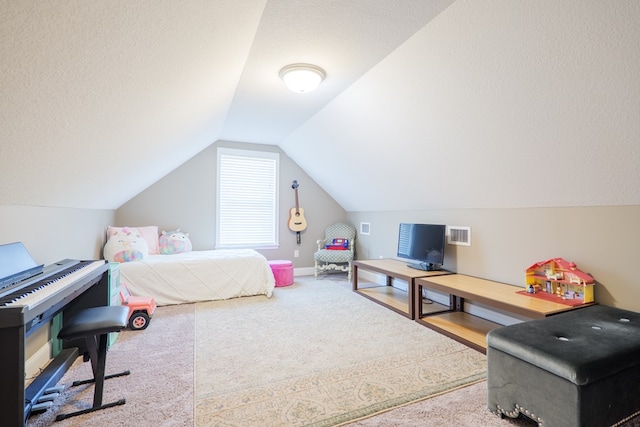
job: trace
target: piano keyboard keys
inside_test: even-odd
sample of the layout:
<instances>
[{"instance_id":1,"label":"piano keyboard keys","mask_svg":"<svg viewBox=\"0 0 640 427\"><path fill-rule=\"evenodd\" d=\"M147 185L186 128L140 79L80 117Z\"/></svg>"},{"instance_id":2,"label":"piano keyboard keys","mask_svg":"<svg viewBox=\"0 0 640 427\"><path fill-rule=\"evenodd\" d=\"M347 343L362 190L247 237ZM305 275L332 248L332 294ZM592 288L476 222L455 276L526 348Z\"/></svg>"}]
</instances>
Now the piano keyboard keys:
<instances>
[{"instance_id":1,"label":"piano keyboard keys","mask_svg":"<svg viewBox=\"0 0 640 427\"><path fill-rule=\"evenodd\" d=\"M4 299L0 305L9 307L14 306L23 306L29 308L60 291L70 284L82 277L99 268L105 264L105 260L98 260L94 261L84 261L74 266L68 271L63 271L52 276L44 278L42 282L21 290L15 295L9 298L11 300Z\"/></svg>"}]
</instances>

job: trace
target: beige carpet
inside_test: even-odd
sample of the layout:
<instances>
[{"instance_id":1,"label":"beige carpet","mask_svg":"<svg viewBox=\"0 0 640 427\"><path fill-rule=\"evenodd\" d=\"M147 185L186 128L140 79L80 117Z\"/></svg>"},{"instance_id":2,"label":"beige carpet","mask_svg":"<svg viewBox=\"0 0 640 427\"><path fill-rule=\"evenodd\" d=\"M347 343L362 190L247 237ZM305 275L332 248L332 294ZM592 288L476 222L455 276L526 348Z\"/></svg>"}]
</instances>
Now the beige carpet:
<instances>
[{"instance_id":1,"label":"beige carpet","mask_svg":"<svg viewBox=\"0 0 640 427\"><path fill-rule=\"evenodd\" d=\"M294 287L276 288L274 298L255 297L198 305L198 322L195 315L196 304L160 307L146 331L123 331L107 357L107 372L131 369L131 375L106 381L105 403L126 397L125 405L57 422L53 421L56 413L84 409L91 405L93 386L68 387L73 381L91 377L90 365L79 358L59 383L67 387L50 411L31 417L28 425L32 427L109 426L241 426L246 427L273 425L293 426L312 425L347 425L351 427L389 426L397 427L438 426L532 427L536 424L528 420L502 420L486 410L486 381L472 382L485 375L475 369L485 364L484 357L353 293L345 280L315 281L311 278L296 279ZM455 387L466 380L453 378L448 369L458 370L457 363L470 370L463 375L471 385L446 392L447 387ZM432 393L436 396L401 406L405 394L418 399ZM364 417L349 423L336 410ZM440 368L431 364L453 353L452 359ZM198 383L198 424L194 419L196 393L194 383ZM418 377L410 382L412 389L405 389L403 377ZM199 350L198 367L194 367L196 339ZM633 420L625 426L639 426L638 420ZM414 349L404 354L407 342ZM391 402L400 406L386 411ZM380 410L380 414L367 416L373 410ZM212 307L221 314L210 315ZM222 416L235 419L219 421ZM419 365L411 361L421 357ZM249 413L259 409L258 416Z\"/></svg>"},{"instance_id":2,"label":"beige carpet","mask_svg":"<svg viewBox=\"0 0 640 427\"><path fill-rule=\"evenodd\" d=\"M326 280L306 280L277 291L271 299L251 298L196 304L196 425L253 426L332 426L482 380L486 375L486 360L483 355L365 299L351 291Z\"/></svg>"},{"instance_id":3,"label":"beige carpet","mask_svg":"<svg viewBox=\"0 0 640 427\"><path fill-rule=\"evenodd\" d=\"M55 414L62 412L67 413L91 407L94 389L92 385L70 386L73 381L92 378L91 365L78 358L58 384L66 387L64 393L54 401L54 407L43 414L32 416L28 423L29 427L108 426L150 426L193 426L194 364L194 304L158 308L147 329L142 331L126 330L120 333L118 339L107 355L107 374L130 370L132 375L106 380L103 403L108 403L125 397L127 404L55 422Z\"/></svg>"}]
</instances>

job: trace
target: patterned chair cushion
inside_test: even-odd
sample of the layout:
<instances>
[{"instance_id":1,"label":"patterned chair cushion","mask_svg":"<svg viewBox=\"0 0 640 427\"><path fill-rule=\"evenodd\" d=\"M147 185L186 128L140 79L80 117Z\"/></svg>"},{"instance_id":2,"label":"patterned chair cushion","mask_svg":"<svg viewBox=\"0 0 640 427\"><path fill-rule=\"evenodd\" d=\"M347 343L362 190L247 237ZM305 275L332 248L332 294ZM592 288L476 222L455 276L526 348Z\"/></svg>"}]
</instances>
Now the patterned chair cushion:
<instances>
[{"instance_id":1,"label":"patterned chair cushion","mask_svg":"<svg viewBox=\"0 0 640 427\"><path fill-rule=\"evenodd\" d=\"M349 250L335 250L321 249L314 253L314 260L318 261L334 263L345 263L353 260L353 252Z\"/></svg>"},{"instance_id":2,"label":"patterned chair cushion","mask_svg":"<svg viewBox=\"0 0 640 427\"><path fill-rule=\"evenodd\" d=\"M342 223L338 223L330 226L326 228L325 233L325 242L330 243L333 239L338 238L345 238L350 240L348 241L354 241L356 234L356 228L348 224Z\"/></svg>"},{"instance_id":3,"label":"patterned chair cushion","mask_svg":"<svg viewBox=\"0 0 640 427\"><path fill-rule=\"evenodd\" d=\"M315 267L315 277L317 278L319 272L323 272L329 270L334 270L348 272L348 278L351 279L351 263L354 258L354 253L356 233L355 227L344 223L336 223L326 228L325 233L325 238L318 240L318 250L314 253ZM348 239L348 249L342 250L325 249L325 244L331 244L334 239Z\"/></svg>"}]
</instances>

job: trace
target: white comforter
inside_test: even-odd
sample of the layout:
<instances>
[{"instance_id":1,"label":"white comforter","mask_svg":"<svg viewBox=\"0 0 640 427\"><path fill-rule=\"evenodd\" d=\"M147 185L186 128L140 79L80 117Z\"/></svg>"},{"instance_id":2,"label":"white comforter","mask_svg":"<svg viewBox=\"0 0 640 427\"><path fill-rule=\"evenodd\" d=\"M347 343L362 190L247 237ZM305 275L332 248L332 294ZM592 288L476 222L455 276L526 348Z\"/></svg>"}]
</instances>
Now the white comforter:
<instances>
[{"instance_id":1,"label":"white comforter","mask_svg":"<svg viewBox=\"0 0 640 427\"><path fill-rule=\"evenodd\" d=\"M133 295L154 297L157 305L167 305L202 301L227 299L241 296L264 295L271 297L275 284L274 276L265 257L256 251L249 249L195 251L171 255L150 255L142 261L129 262L120 264L121 281L125 283Z\"/></svg>"}]
</instances>

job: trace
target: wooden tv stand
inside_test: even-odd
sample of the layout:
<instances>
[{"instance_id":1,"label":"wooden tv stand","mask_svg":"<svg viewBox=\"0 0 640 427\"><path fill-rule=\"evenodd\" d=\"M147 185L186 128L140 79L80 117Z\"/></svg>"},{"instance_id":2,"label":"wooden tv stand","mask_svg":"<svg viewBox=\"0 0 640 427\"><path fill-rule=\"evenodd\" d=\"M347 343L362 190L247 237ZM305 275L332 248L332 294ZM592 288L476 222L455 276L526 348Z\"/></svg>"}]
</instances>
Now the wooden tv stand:
<instances>
[{"instance_id":1,"label":"wooden tv stand","mask_svg":"<svg viewBox=\"0 0 640 427\"><path fill-rule=\"evenodd\" d=\"M402 315L413 320L415 319L415 311L414 292L415 288L414 279L421 277L428 277L452 274L446 270L436 271L428 271L418 270L407 266L408 263L393 259L379 259L377 260L357 260L352 262L353 270L353 290L357 293ZM382 274L386 276L386 286L375 285L358 288L358 269L371 271ZM393 279L399 279L408 282L408 289L405 291L393 286Z\"/></svg>"},{"instance_id":2,"label":"wooden tv stand","mask_svg":"<svg viewBox=\"0 0 640 427\"><path fill-rule=\"evenodd\" d=\"M445 271L422 271L408 267L405 262L393 259L381 259L377 260L361 260L353 261L353 291L408 318L486 354L486 333L503 325L475 316L464 311L465 299L509 314L517 315L532 319L541 318L591 305L592 303L574 306L532 297L518 292L525 288ZM386 287L377 284L358 286L358 269L379 273L386 276ZM427 304L423 303L422 292L428 289L449 295L449 305L443 305L435 302ZM393 279L399 279L407 282L408 287L406 291L393 286Z\"/></svg>"},{"instance_id":3,"label":"wooden tv stand","mask_svg":"<svg viewBox=\"0 0 640 427\"><path fill-rule=\"evenodd\" d=\"M414 310L417 322L452 338L486 354L486 335L489 331L502 325L475 316L463 311L465 299L506 312L534 319L541 318L591 305L592 303L576 306L572 306L536 298L518 293L523 288L502 283L459 274L453 274L444 276L415 278L413 295L421 295L423 288L441 292L450 295L450 305L443 310L425 314L421 298L416 298Z\"/></svg>"}]
</instances>

